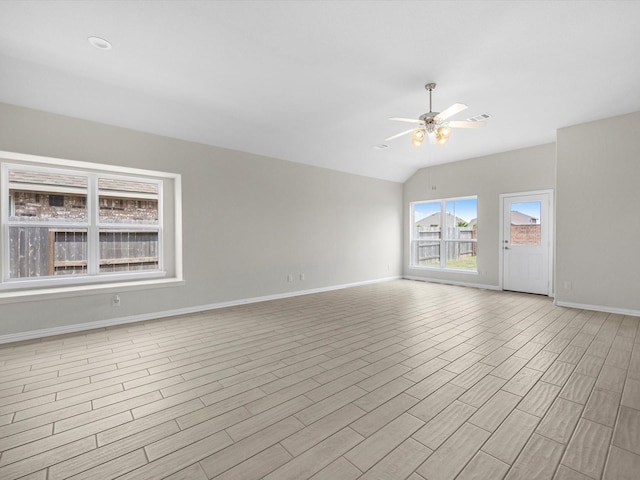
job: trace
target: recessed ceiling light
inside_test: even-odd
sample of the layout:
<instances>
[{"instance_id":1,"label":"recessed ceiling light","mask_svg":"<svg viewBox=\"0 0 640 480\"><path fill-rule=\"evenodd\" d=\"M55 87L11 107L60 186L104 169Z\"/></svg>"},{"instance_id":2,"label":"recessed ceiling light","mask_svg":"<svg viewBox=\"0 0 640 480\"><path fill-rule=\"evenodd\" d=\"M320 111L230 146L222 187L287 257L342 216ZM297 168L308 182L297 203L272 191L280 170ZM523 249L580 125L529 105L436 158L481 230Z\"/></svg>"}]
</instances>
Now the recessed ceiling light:
<instances>
[{"instance_id":1,"label":"recessed ceiling light","mask_svg":"<svg viewBox=\"0 0 640 480\"><path fill-rule=\"evenodd\" d=\"M109 50L113 47L112 46L108 41L102 38L94 36L90 36L92 37L88 37L88 40L91 45L101 50Z\"/></svg>"}]
</instances>

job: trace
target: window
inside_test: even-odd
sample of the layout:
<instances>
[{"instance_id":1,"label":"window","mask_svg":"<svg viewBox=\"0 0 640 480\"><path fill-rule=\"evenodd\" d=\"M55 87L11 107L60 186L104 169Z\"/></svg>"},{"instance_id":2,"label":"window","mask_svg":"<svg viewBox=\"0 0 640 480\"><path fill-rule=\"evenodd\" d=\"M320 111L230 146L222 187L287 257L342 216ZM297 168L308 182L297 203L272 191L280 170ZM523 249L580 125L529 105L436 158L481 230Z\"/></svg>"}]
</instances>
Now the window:
<instances>
[{"instance_id":1,"label":"window","mask_svg":"<svg viewBox=\"0 0 640 480\"><path fill-rule=\"evenodd\" d=\"M64 196L62 195L55 195L51 194L50 196L49 194L49 206L56 206L63 207L64 205Z\"/></svg>"},{"instance_id":2,"label":"window","mask_svg":"<svg viewBox=\"0 0 640 480\"><path fill-rule=\"evenodd\" d=\"M162 215L166 199L175 200L178 175L65 161L59 161L63 166L29 162L3 163L0 172L2 250L2 273L0 288L5 290L151 279L180 274L176 270L177 247L173 238L169 237L165 246L165 220L169 219L168 231L174 234L177 222L175 210L168 201L169 215ZM67 167L64 162L73 163L74 167Z\"/></svg>"},{"instance_id":3,"label":"window","mask_svg":"<svg viewBox=\"0 0 640 480\"><path fill-rule=\"evenodd\" d=\"M417 267L457 269L468 271L477 271L477 197L458 198L411 203L411 267Z\"/></svg>"}]
</instances>

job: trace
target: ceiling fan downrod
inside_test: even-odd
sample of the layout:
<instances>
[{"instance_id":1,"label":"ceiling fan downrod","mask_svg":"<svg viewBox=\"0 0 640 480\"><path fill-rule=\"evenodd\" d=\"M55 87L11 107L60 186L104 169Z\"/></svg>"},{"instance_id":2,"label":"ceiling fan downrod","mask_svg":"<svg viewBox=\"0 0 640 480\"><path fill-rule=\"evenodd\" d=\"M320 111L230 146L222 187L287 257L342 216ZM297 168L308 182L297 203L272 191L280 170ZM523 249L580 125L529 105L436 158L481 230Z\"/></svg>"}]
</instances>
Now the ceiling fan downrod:
<instances>
[{"instance_id":1,"label":"ceiling fan downrod","mask_svg":"<svg viewBox=\"0 0 640 480\"><path fill-rule=\"evenodd\" d=\"M425 85L425 89L429 92L429 111L431 114L432 110L432 89L433 91L436 87L436 83L428 83Z\"/></svg>"},{"instance_id":2,"label":"ceiling fan downrod","mask_svg":"<svg viewBox=\"0 0 640 480\"><path fill-rule=\"evenodd\" d=\"M421 115L418 119L423 123L425 130L429 133L434 133L435 129L437 123L435 118L438 112L432 112L432 91L436 88L436 83L426 83L425 88L429 93L429 112Z\"/></svg>"}]
</instances>

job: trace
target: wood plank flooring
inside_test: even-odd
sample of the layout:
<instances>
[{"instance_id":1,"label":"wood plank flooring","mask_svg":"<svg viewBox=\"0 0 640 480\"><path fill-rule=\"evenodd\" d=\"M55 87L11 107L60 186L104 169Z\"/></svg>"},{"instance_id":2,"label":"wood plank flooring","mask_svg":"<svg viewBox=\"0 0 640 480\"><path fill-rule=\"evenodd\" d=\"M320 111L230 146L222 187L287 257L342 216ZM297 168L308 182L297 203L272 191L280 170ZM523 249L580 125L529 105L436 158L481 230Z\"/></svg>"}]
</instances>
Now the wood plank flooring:
<instances>
[{"instance_id":1,"label":"wood plank flooring","mask_svg":"<svg viewBox=\"0 0 640 480\"><path fill-rule=\"evenodd\" d=\"M0 346L0 479L68 479L264 479L515 480L640 479L640 318L557 307L547 297L400 280L341 290Z\"/></svg>"}]
</instances>

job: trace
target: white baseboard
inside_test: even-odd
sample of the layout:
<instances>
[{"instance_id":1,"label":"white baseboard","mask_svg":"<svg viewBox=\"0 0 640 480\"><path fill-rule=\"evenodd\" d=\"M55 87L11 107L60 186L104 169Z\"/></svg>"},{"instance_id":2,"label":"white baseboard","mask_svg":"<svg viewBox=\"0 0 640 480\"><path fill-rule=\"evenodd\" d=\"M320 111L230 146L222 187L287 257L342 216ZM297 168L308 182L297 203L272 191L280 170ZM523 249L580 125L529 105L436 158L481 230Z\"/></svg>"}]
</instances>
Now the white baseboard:
<instances>
[{"instance_id":1,"label":"white baseboard","mask_svg":"<svg viewBox=\"0 0 640 480\"><path fill-rule=\"evenodd\" d=\"M29 340L70 333L119 325L194 313L241 305L281 299L354 287L401 279L401 275L378 279L306 290L236 300L156 312L151 312L142 314L83 323L37 330L4 335L0 335L0 344Z\"/></svg>"},{"instance_id":2,"label":"white baseboard","mask_svg":"<svg viewBox=\"0 0 640 480\"><path fill-rule=\"evenodd\" d=\"M491 290L501 290L501 288L495 285L488 285L469 282L463 282L451 280L446 280L427 277L417 276L404 275L403 278L410 280L420 281L436 283L452 285L470 287Z\"/></svg>"},{"instance_id":3,"label":"white baseboard","mask_svg":"<svg viewBox=\"0 0 640 480\"><path fill-rule=\"evenodd\" d=\"M554 300L554 304L557 306L586 310L603 312L610 313L640 317L640 310L626 309L614 307L602 306L598 305L584 304L569 302L560 301Z\"/></svg>"}]
</instances>

